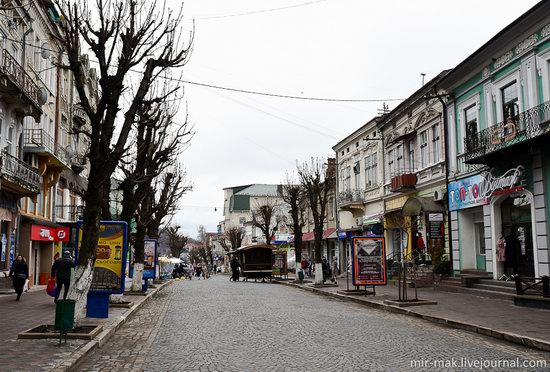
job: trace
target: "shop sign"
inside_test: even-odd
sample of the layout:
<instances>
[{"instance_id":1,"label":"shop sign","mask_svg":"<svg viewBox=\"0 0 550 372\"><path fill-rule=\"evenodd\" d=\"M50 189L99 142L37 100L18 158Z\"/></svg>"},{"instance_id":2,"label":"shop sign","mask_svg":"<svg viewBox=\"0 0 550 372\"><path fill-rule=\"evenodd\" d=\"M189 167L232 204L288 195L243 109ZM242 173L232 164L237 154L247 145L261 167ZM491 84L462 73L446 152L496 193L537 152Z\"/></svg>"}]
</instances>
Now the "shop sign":
<instances>
[{"instance_id":1,"label":"shop sign","mask_svg":"<svg viewBox=\"0 0 550 372\"><path fill-rule=\"evenodd\" d=\"M384 238L380 237L353 237L352 260L352 281L354 286L367 285L386 285L386 266L385 243Z\"/></svg>"},{"instance_id":2,"label":"shop sign","mask_svg":"<svg viewBox=\"0 0 550 372\"><path fill-rule=\"evenodd\" d=\"M490 172L472 176L464 179L452 182L448 184L449 205L449 210L452 211L488 204L490 197L507 193L512 193L520 191L525 188L521 184L522 180L523 166L519 166L509 170L502 175L497 177Z\"/></svg>"},{"instance_id":3,"label":"shop sign","mask_svg":"<svg viewBox=\"0 0 550 372\"><path fill-rule=\"evenodd\" d=\"M101 221L100 223L98 244L96 250L96 257L91 287L90 292L98 294L117 294L124 293L127 244L127 226L126 222L118 221ZM78 256L78 250L82 240L82 223L80 220L77 224L78 238L75 251Z\"/></svg>"},{"instance_id":4,"label":"shop sign","mask_svg":"<svg viewBox=\"0 0 550 372\"><path fill-rule=\"evenodd\" d=\"M2 250L1 253L1 262L5 262L6 258L5 254L7 246L7 239L6 234L2 234L1 241Z\"/></svg>"},{"instance_id":5,"label":"shop sign","mask_svg":"<svg viewBox=\"0 0 550 372\"><path fill-rule=\"evenodd\" d=\"M69 242L69 227L60 227L56 228L33 224L31 227L31 240L36 241L64 242Z\"/></svg>"}]
</instances>

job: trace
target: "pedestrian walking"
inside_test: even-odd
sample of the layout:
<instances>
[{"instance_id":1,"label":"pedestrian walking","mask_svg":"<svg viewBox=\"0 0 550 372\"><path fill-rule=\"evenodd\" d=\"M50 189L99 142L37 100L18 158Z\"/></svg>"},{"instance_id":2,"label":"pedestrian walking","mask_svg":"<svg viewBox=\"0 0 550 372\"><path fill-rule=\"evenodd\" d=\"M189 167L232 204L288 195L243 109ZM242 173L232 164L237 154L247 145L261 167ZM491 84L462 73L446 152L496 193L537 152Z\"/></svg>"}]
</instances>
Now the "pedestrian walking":
<instances>
[{"instance_id":1,"label":"pedestrian walking","mask_svg":"<svg viewBox=\"0 0 550 372\"><path fill-rule=\"evenodd\" d=\"M56 279L56 287L55 291L54 302L57 303L61 291L61 287L64 287L63 299L66 299L69 290L70 284L71 274L71 270L74 266L74 261L72 260L70 251L64 251L61 258L56 260L52 266L51 272L51 276Z\"/></svg>"},{"instance_id":2,"label":"pedestrian walking","mask_svg":"<svg viewBox=\"0 0 550 372\"><path fill-rule=\"evenodd\" d=\"M313 266L313 262L312 262L311 258L308 258L308 262L307 266L308 272L308 277L311 277L312 273Z\"/></svg>"},{"instance_id":3,"label":"pedestrian walking","mask_svg":"<svg viewBox=\"0 0 550 372\"><path fill-rule=\"evenodd\" d=\"M214 271L214 275L217 275L217 266L215 263L213 266L213 271L214 269L213 273Z\"/></svg>"},{"instance_id":4,"label":"pedestrian walking","mask_svg":"<svg viewBox=\"0 0 550 372\"><path fill-rule=\"evenodd\" d=\"M202 265L199 261L199 263L197 263L196 268L196 278L197 276L198 280L200 280L202 273Z\"/></svg>"},{"instance_id":5,"label":"pedestrian walking","mask_svg":"<svg viewBox=\"0 0 550 372\"><path fill-rule=\"evenodd\" d=\"M18 255L13 263L8 276L13 278L13 285L14 289L17 294L16 301L19 301L26 281L29 275L28 266L25 259L22 255Z\"/></svg>"},{"instance_id":6,"label":"pedestrian walking","mask_svg":"<svg viewBox=\"0 0 550 372\"><path fill-rule=\"evenodd\" d=\"M239 269L241 265L236 256L234 256L230 263L230 264L232 271L232 275L230 279L231 280L235 281L239 281L239 277L240 273L239 274Z\"/></svg>"},{"instance_id":7,"label":"pedestrian walking","mask_svg":"<svg viewBox=\"0 0 550 372\"><path fill-rule=\"evenodd\" d=\"M330 266L327 261L326 257L322 257L322 266L323 284L325 284L326 279L330 278Z\"/></svg>"},{"instance_id":8,"label":"pedestrian walking","mask_svg":"<svg viewBox=\"0 0 550 372\"><path fill-rule=\"evenodd\" d=\"M337 284L337 276L339 272L339 268L337 258L338 257L334 256L332 261L331 268L331 281L335 284Z\"/></svg>"}]
</instances>

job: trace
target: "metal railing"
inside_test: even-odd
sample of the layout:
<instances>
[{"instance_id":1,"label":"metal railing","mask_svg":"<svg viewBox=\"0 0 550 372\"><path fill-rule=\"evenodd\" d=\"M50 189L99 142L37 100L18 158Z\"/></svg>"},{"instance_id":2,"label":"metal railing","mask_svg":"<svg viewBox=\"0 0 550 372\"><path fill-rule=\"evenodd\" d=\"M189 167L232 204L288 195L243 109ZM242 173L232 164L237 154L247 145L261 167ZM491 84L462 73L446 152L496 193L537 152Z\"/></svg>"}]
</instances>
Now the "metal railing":
<instances>
[{"instance_id":1,"label":"metal railing","mask_svg":"<svg viewBox=\"0 0 550 372\"><path fill-rule=\"evenodd\" d=\"M360 202L358 203L364 202L365 199L364 194L364 190L358 189L354 190L346 191L339 193L338 198L339 204L342 204L356 202Z\"/></svg>"},{"instance_id":2,"label":"metal railing","mask_svg":"<svg viewBox=\"0 0 550 372\"><path fill-rule=\"evenodd\" d=\"M41 177L38 170L19 159L11 155L4 151L0 151L0 175L7 178L32 191L38 193L40 188L41 181Z\"/></svg>"},{"instance_id":3,"label":"metal railing","mask_svg":"<svg viewBox=\"0 0 550 372\"><path fill-rule=\"evenodd\" d=\"M457 169L459 173L464 173L475 172L481 170L485 166L481 164L469 164L465 163L465 154L462 154L457 156Z\"/></svg>"},{"instance_id":4,"label":"metal railing","mask_svg":"<svg viewBox=\"0 0 550 372\"><path fill-rule=\"evenodd\" d=\"M88 117L86 113L82 107L78 104L74 104L72 109L73 111L73 118L78 121L80 125L85 125L88 121Z\"/></svg>"},{"instance_id":5,"label":"metal railing","mask_svg":"<svg viewBox=\"0 0 550 372\"><path fill-rule=\"evenodd\" d=\"M85 206L69 205L57 205L56 208L56 217L74 222L79 220L83 213L84 207Z\"/></svg>"},{"instance_id":6,"label":"metal railing","mask_svg":"<svg viewBox=\"0 0 550 372\"><path fill-rule=\"evenodd\" d=\"M24 134L24 145L30 147L42 147L48 152L54 155L63 163L68 165L70 161L68 152L59 144L55 142L53 138L43 129L25 129Z\"/></svg>"},{"instance_id":7,"label":"metal railing","mask_svg":"<svg viewBox=\"0 0 550 372\"><path fill-rule=\"evenodd\" d=\"M514 118L510 117L506 120L465 138L464 141L465 157L465 161L470 161L519 143L529 140L550 132L550 100L529 110L523 112Z\"/></svg>"},{"instance_id":8,"label":"metal railing","mask_svg":"<svg viewBox=\"0 0 550 372\"><path fill-rule=\"evenodd\" d=\"M543 276L540 278L526 277L522 277L519 275L515 275L514 278L516 287L516 291L517 295L523 295L530 290L530 294L535 294L540 295L546 298L550 297L550 276Z\"/></svg>"},{"instance_id":9,"label":"metal railing","mask_svg":"<svg viewBox=\"0 0 550 372\"><path fill-rule=\"evenodd\" d=\"M30 98L37 107L40 107L40 90L39 86L31 76L25 72L23 68L9 52L5 48L2 52L2 62L0 67L1 71L9 77L13 82L16 85Z\"/></svg>"}]
</instances>

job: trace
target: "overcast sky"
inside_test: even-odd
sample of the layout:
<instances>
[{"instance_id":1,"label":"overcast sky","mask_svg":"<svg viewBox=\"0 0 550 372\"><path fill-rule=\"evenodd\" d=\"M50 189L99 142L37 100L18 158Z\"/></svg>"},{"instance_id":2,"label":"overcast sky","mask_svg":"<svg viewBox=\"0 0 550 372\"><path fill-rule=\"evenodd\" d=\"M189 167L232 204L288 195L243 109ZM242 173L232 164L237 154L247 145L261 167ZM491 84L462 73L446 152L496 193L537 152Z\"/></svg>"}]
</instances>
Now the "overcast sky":
<instances>
[{"instance_id":1,"label":"overcast sky","mask_svg":"<svg viewBox=\"0 0 550 372\"><path fill-rule=\"evenodd\" d=\"M189 62L182 70L184 79L195 82L246 90L294 96L345 99L386 99L391 109L400 102L388 100L406 98L421 86L421 73L426 73L426 82L444 69L452 68L538 1L532 0L466 0L460 1L394 0L377 1L357 0L188 0L183 3L187 28L195 21L194 50ZM195 126L196 134L189 149L181 156L195 190L181 199L181 210L174 219L190 237L195 237L200 223L212 232L223 218L223 188L252 183L281 183L286 172L295 169L296 161L303 162L312 157L332 155L332 146L373 117L382 106L382 102L342 103L277 98L226 91L186 84L184 98L188 105L189 121ZM179 6L181 0L167 0L174 7Z\"/></svg>"}]
</instances>

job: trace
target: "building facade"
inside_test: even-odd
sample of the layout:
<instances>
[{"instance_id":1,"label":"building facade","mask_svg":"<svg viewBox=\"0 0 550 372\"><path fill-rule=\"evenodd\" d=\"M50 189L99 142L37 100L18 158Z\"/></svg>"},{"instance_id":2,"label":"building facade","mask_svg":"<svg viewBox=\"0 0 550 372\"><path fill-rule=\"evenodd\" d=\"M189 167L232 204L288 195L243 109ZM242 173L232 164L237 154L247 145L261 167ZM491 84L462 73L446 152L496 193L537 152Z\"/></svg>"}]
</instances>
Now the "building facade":
<instances>
[{"instance_id":1,"label":"building facade","mask_svg":"<svg viewBox=\"0 0 550 372\"><path fill-rule=\"evenodd\" d=\"M508 26L462 62L443 79L439 87L449 94L446 109L449 137L449 156L450 180L448 187L449 205L451 212L453 269L455 273L470 269L476 269L487 273L495 279L505 279L514 274L530 277L538 277L549 274L548 232L550 217L550 152L547 147L550 127L550 2L541 2Z\"/></svg>"}]
</instances>

